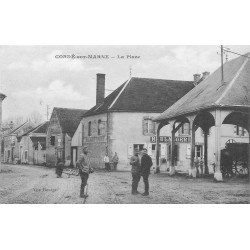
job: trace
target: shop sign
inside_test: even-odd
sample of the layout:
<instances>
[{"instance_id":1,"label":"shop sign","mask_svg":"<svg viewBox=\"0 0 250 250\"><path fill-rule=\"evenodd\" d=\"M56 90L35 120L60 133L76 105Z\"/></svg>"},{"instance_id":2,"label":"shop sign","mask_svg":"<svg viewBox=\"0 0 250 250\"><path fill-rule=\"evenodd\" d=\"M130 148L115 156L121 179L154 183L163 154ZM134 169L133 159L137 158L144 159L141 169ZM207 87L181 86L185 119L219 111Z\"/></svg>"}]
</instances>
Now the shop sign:
<instances>
[{"instance_id":1,"label":"shop sign","mask_svg":"<svg viewBox=\"0 0 250 250\"><path fill-rule=\"evenodd\" d=\"M191 137L175 137L175 142L180 143L190 143L191 141Z\"/></svg>"},{"instance_id":2,"label":"shop sign","mask_svg":"<svg viewBox=\"0 0 250 250\"><path fill-rule=\"evenodd\" d=\"M166 143L170 141L170 137L168 136L161 136L160 135L159 140L160 143L165 142ZM156 143L156 136L151 136L150 139L151 144L152 143Z\"/></svg>"}]
</instances>

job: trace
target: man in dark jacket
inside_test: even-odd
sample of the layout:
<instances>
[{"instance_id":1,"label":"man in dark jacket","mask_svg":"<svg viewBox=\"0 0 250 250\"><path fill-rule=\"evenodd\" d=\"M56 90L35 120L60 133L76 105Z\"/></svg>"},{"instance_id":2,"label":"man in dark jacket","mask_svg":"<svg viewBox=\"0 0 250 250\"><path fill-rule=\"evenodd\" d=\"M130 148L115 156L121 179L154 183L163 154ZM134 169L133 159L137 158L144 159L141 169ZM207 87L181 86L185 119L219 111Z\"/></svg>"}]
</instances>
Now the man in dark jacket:
<instances>
[{"instance_id":1,"label":"man in dark jacket","mask_svg":"<svg viewBox=\"0 0 250 250\"><path fill-rule=\"evenodd\" d=\"M81 178L81 182L80 195L81 198L87 198L88 196L88 194L85 195L84 193L85 187L87 184L88 179L89 177L89 173L92 173L93 171L93 170L90 165L90 161L88 156L88 152L89 152L87 147L86 146L83 148L83 152L80 156L79 159L76 164L76 165L79 170L79 174Z\"/></svg>"},{"instance_id":2,"label":"man in dark jacket","mask_svg":"<svg viewBox=\"0 0 250 250\"><path fill-rule=\"evenodd\" d=\"M143 178L144 183L145 187L145 192L141 195L145 196L148 196L149 194L149 185L148 178L150 173L150 169L153 164L151 157L147 154L147 150L145 147L142 151L142 155L140 159L141 173L141 175Z\"/></svg>"},{"instance_id":3,"label":"man in dark jacket","mask_svg":"<svg viewBox=\"0 0 250 250\"><path fill-rule=\"evenodd\" d=\"M134 155L130 159L130 165L132 166L131 170L132 176L132 194L134 195L138 194L137 187L138 189L138 184L140 180L140 168L138 155L139 153L137 150Z\"/></svg>"},{"instance_id":4,"label":"man in dark jacket","mask_svg":"<svg viewBox=\"0 0 250 250\"><path fill-rule=\"evenodd\" d=\"M62 177L63 167L64 169L64 164L60 158L58 158L58 161L56 166L56 170L57 178L61 178Z\"/></svg>"}]
</instances>

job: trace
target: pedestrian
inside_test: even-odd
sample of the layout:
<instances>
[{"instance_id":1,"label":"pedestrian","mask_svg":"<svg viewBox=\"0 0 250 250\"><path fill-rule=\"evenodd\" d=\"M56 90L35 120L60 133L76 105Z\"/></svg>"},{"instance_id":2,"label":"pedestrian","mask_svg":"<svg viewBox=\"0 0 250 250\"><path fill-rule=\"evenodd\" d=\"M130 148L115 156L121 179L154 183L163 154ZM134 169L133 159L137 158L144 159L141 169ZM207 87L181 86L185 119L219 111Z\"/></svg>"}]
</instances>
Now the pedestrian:
<instances>
[{"instance_id":1,"label":"pedestrian","mask_svg":"<svg viewBox=\"0 0 250 250\"><path fill-rule=\"evenodd\" d=\"M132 166L131 170L132 176L132 194L135 195L139 193L137 190L141 175L140 171L139 156L138 158L139 152L140 151L135 151L135 155L130 158L130 165Z\"/></svg>"},{"instance_id":2,"label":"pedestrian","mask_svg":"<svg viewBox=\"0 0 250 250\"><path fill-rule=\"evenodd\" d=\"M204 162L202 156L199 161L199 166L201 171L201 175L203 175L204 171L203 172L204 166Z\"/></svg>"},{"instance_id":3,"label":"pedestrian","mask_svg":"<svg viewBox=\"0 0 250 250\"><path fill-rule=\"evenodd\" d=\"M90 161L88 156L88 152L89 152L87 147L83 147L83 152L80 156L78 161L77 161L76 165L79 170L79 174L81 178L81 182L80 195L81 198L87 198L88 196L88 194L85 195L84 193L85 187L87 184L88 179L89 177L89 173L93 173L93 170L90 165Z\"/></svg>"},{"instance_id":4,"label":"pedestrian","mask_svg":"<svg viewBox=\"0 0 250 250\"><path fill-rule=\"evenodd\" d=\"M119 161L119 158L116 151L115 154L112 159L113 164L114 168L114 170L117 170L117 166Z\"/></svg>"},{"instance_id":5,"label":"pedestrian","mask_svg":"<svg viewBox=\"0 0 250 250\"><path fill-rule=\"evenodd\" d=\"M142 195L144 196L148 196L149 194L149 182L148 180L150 172L150 168L151 168L153 164L152 159L147 153L147 149L145 148L144 147L142 151L141 158L139 155L139 159L140 165L141 175L143 178L144 183L145 187L145 191Z\"/></svg>"},{"instance_id":6,"label":"pedestrian","mask_svg":"<svg viewBox=\"0 0 250 250\"><path fill-rule=\"evenodd\" d=\"M57 165L56 166L56 170L57 178L61 178L62 177L63 167L64 169L64 164L61 159L62 158L58 158Z\"/></svg>"},{"instance_id":7,"label":"pedestrian","mask_svg":"<svg viewBox=\"0 0 250 250\"><path fill-rule=\"evenodd\" d=\"M197 156L194 158L194 163L196 170L198 176L199 174L199 160Z\"/></svg>"},{"instance_id":8,"label":"pedestrian","mask_svg":"<svg viewBox=\"0 0 250 250\"><path fill-rule=\"evenodd\" d=\"M110 168L110 163L108 154L107 153L104 157L105 169L106 170L108 170L109 172Z\"/></svg>"}]
</instances>

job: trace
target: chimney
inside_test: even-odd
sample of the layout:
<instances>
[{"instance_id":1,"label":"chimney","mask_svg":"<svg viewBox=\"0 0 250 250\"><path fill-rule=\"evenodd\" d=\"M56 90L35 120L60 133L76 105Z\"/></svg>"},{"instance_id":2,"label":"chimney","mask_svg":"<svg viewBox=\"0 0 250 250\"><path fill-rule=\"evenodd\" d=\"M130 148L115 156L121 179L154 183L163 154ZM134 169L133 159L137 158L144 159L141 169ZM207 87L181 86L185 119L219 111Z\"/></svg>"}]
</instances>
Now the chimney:
<instances>
[{"instance_id":1,"label":"chimney","mask_svg":"<svg viewBox=\"0 0 250 250\"><path fill-rule=\"evenodd\" d=\"M195 74L193 75L194 77L194 84L196 87L198 83L201 78L201 74Z\"/></svg>"},{"instance_id":2,"label":"chimney","mask_svg":"<svg viewBox=\"0 0 250 250\"><path fill-rule=\"evenodd\" d=\"M105 74L98 73L97 75L97 79L96 94L96 105L99 105L103 103L104 102L105 94Z\"/></svg>"},{"instance_id":3,"label":"chimney","mask_svg":"<svg viewBox=\"0 0 250 250\"><path fill-rule=\"evenodd\" d=\"M206 71L201 74L203 74L202 79L203 80L207 78L210 74L211 73Z\"/></svg>"}]
</instances>

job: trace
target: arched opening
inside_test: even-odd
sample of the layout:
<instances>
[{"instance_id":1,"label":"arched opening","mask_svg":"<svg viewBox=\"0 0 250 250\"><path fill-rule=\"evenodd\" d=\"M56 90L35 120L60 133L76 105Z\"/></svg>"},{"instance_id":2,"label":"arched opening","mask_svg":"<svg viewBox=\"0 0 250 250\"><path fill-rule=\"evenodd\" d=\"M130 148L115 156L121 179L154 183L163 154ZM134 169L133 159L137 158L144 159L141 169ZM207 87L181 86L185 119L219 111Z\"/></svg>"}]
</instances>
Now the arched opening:
<instances>
[{"instance_id":1,"label":"arched opening","mask_svg":"<svg viewBox=\"0 0 250 250\"><path fill-rule=\"evenodd\" d=\"M233 111L225 117L222 123L223 129L224 134L231 130L231 137L227 141L223 141L223 145L224 147L222 151L222 170L224 175L231 174L249 174L250 154L250 147L249 140L250 142L249 131L249 125L250 127L249 120L250 122L248 113L236 111ZM228 168L225 166L223 164L228 157L229 164L233 168Z\"/></svg>"},{"instance_id":2,"label":"arched opening","mask_svg":"<svg viewBox=\"0 0 250 250\"><path fill-rule=\"evenodd\" d=\"M170 140L170 136L169 136L171 132L169 123L167 122L162 122L158 124L157 123L156 136L156 173L160 173L160 171L166 171L169 166L170 156L169 152Z\"/></svg>"},{"instance_id":3,"label":"arched opening","mask_svg":"<svg viewBox=\"0 0 250 250\"><path fill-rule=\"evenodd\" d=\"M208 155L209 155L208 148L208 138L211 134L211 128L216 125L215 124L215 120L212 114L206 111L205 111L198 113L194 120L193 125L193 129L195 132L195 137L199 137L197 139L197 144L194 139L193 153L192 158L193 156L193 163L196 169L196 172L202 174L209 174ZM198 130L200 127L201 131Z\"/></svg>"}]
</instances>

